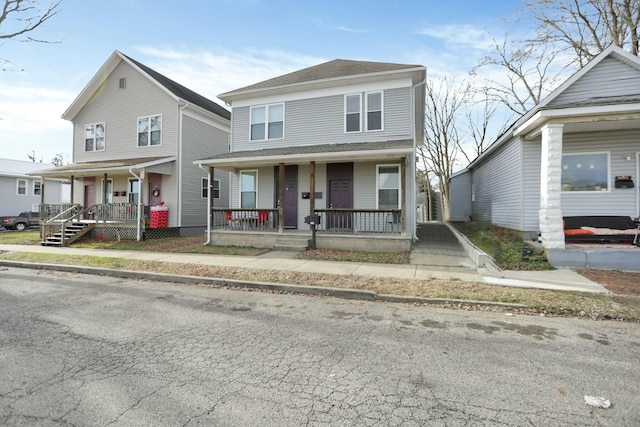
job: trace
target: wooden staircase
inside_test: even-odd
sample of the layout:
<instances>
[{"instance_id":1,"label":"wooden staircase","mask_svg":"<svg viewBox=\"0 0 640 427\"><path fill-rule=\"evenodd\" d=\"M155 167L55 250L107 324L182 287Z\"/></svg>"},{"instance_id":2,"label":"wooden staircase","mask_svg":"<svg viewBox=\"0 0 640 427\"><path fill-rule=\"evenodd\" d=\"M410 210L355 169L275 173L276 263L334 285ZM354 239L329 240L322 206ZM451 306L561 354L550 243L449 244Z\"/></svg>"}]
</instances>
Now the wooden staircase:
<instances>
[{"instance_id":1,"label":"wooden staircase","mask_svg":"<svg viewBox=\"0 0 640 427\"><path fill-rule=\"evenodd\" d=\"M95 223L90 222L74 221L72 222L66 222L60 226L60 231L48 236L41 243L42 246L51 246L64 247L68 246L94 228ZM64 240L62 237L64 231Z\"/></svg>"}]
</instances>

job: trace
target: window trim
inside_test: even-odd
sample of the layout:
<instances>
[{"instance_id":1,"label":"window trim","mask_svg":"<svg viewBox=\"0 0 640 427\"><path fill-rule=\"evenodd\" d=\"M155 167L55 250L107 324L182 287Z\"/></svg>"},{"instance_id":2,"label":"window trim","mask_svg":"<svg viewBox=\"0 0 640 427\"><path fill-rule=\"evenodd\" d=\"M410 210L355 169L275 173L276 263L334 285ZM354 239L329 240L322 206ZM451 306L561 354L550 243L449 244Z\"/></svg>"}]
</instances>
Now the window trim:
<instances>
[{"instance_id":1,"label":"window trim","mask_svg":"<svg viewBox=\"0 0 640 427\"><path fill-rule=\"evenodd\" d=\"M85 124L84 128L83 141L84 153L98 152L102 152L106 150L106 122L97 122ZM102 125L103 130L104 134L103 147L102 149L97 149L96 139L96 135L95 126ZM88 127L93 127L93 150L87 150L87 146L86 144L87 138L86 136Z\"/></svg>"},{"instance_id":2,"label":"window trim","mask_svg":"<svg viewBox=\"0 0 640 427\"><path fill-rule=\"evenodd\" d=\"M281 140L285 139L285 105L284 101L279 103L275 103L256 105L250 107L249 127L249 140L253 142L254 141L262 141ZM269 132L269 124L271 123L269 119L270 114L269 113L272 106L282 106L282 136L277 138L273 137L274 138L270 137ZM252 121L254 110L260 108L264 108L265 110L264 132L265 138L259 139L252 139Z\"/></svg>"},{"instance_id":3,"label":"window trim","mask_svg":"<svg viewBox=\"0 0 640 427\"><path fill-rule=\"evenodd\" d=\"M111 185L111 190L107 192L107 203L113 203L113 194L114 182L113 178L108 178L107 181L107 190L109 190L109 182ZM101 189L100 187L101 192L99 193L100 197L100 200L102 200L102 196L104 193L104 178L102 178L101 181Z\"/></svg>"},{"instance_id":4,"label":"window trim","mask_svg":"<svg viewBox=\"0 0 640 427\"><path fill-rule=\"evenodd\" d=\"M42 194L42 183L41 181L36 179L37 180L33 180L32 190L32 194L35 196L41 196ZM38 185L37 192L36 191L36 184Z\"/></svg>"},{"instance_id":5,"label":"window trim","mask_svg":"<svg viewBox=\"0 0 640 427\"><path fill-rule=\"evenodd\" d=\"M142 182L140 179L134 178L128 178L127 185L127 202L131 204L138 204L140 201ZM133 182L137 182L138 184L138 191L133 193L131 183ZM132 195L137 193L138 197L138 201L135 202L131 201L131 195Z\"/></svg>"},{"instance_id":6,"label":"window trim","mask_svg":"<svg viewBox=\"0 0 640 427\"><path fill-rule=\"evenodd\" d=\"M365 118L364 116L365 124L365 132L379 132L384 131L384 91L371 91L369 92L365 92ZM369 129L368 113L369 115L368 95L373 94L377 94L378 92L380 95L380 117L380 129ZM377 109L373 111L378 111Z\"/></svg>"},{"instance_id":7,"label":"window trim","mask_svg":"<svg viewBox=\"0 0 640 427\"><path fill-rule=\"evenodd\" d=\"M16 195L19 196L28 196L28 181L27 179L17 178L16 181ZM24 187L24 194L21 194L20 191L21 186L20 185L21 182L25 183L24 184L23 189Z\"/></svg>"},{"instance_id":8,"label":"window trim","mask_svg":"<svg viewBox=\"0 0 640 427\"><path fill-rule=\"evenodd\" d=\"M143 148L158 147L163 145L163 122L164 122L162 114L153 114L145 116L139 116L136 121L136 148ZM159 144L151 144L151 119L159 116L160 120L160 140ZM147 133L148 137L146 145L140 145L140 139L139 137L141 133L139 130L140 119L149 119L149 125Z\"/></svg>"},{"instance_id":9,"label":"window trim","mask_svg":"<svg viewBox=\"0 0 640 427\"><path fill-rule=\"evenodd\" d=\"M209 180L208 177L202 177L201 180L201 198L203 199L207 199L208 197ZM214 200L219 200L220 198L220 180L218 179L214 179L213 182L214 186L213 187L213 195ZM218 197L215 196L216 192L217 191L218 193ZM206 190L207 194L204 194ZM216 188L216 183L217 185L217 189Z\"/></svg>"},{"instance_id":10,"label":"window trim","mask_svg":"<svg viewBox=\"0 0 640 427\"><path fill-rule=\"evenodd\" d=\"M612 189L612 182L610 173L611 171L611 151L600 151L598 152L563 152L561 160L561 168L560 172L561 178L561 194L579 194L610 193ZM562 190L562 172L563 168L562 164L564 161L565 156L579 156L581 155L606 155L606 165L607 189L605 190L602 189L598 190L595 189L591 190Z\"/></svg>"},{"instance_id":11,"label":"window trim","mask_svg":"<svg viewBox=\"0 0 640 427\"><path fill-rule=\"evenodd\" d=\"M344 133L348 134L361 133L362 131L362 93L353 93L349 94L344 94L344 110L343 114L344 128ZM348 103L347 101L348 97L352 97L353 96L358 96L358 103L359 107L358 114L358 130L349 131L347 128L347 114L355 114L355 112L349 113L347 107Z\"/></svg>"},{"instance_id":12,"label":"window trim","mask_svg":"<svg viewBox=\"0 0 640 427\"><path fill-rule=\"evenodd\" d=\"M259 177L259 173L258 169L248 169L244 170L240 170L239 173L239 204L240 209L257 209L258 207L259 193L258 189ZM250 172L255 172L255 192L256 208L242 208L242 195L243 191L242 186L242 174Z\"/></svg>"},{"instance_id":13,"label":"window trim","mask_svg":"<svg viewBox=\"0 0 640 427\"><path fill-rule=\"evenodd\" d=\"M376 209L380 209L379 197L380 185L379 179L380 173L380 168L389 167L396 167L398 175L398 187L396 188L398 192L398 205L396 209L401 209L402 203L402 189L403 187L401 171L401 163L395 163L393 164L377 164L376 167ZM381 188L384 189L392 189L390 188Z\"/></svg>"}]
</instances>

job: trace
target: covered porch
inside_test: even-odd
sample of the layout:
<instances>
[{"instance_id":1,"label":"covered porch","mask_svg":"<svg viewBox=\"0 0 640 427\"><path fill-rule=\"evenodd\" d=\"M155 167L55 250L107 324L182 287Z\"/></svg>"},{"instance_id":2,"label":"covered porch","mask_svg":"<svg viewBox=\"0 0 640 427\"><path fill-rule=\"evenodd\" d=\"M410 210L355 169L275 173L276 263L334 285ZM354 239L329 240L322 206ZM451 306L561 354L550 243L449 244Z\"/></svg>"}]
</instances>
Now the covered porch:
<instances>
[{"instance_id":1,"label":"covered porch","mask_svg":"<svg viewBox=\"0 0 640 427\"><path fill-rule=\"evenodd\" d=\"M208 229L210 238L208 244L235 244L268 247L284 234L315 237L315 248L360 249L386 251L409 250L414 232L410 224L415 220L411 213L415 204L413 174L410 169L413 152L413 141L393 141L381 143L324 144L306 147L279 148L228 153L195 162L208 169L212 177L216 168L232 171L231 208L219 208L209 199ZM254 235L250 240L246 234Z\"/></svg>"}]
</instances>

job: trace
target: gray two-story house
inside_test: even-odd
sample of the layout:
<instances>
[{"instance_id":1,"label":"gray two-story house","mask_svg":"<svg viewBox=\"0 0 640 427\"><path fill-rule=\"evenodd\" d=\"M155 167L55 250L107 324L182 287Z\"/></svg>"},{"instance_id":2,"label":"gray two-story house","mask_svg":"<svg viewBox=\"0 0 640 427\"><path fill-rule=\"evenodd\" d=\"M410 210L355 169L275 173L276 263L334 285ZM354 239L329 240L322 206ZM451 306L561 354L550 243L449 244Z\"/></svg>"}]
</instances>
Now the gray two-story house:
<instances>
[{"instance_id":1,"label":"gray two-story house","mask_svg":"<svg viewBox=\"0 0 640 427\"><path fill-rule=\"evenodd\" d=\"M230 152L199 159L196 164L208 167L211 172L222 170L231 172L231 208L217 206L213 201L209 214L210 244L234 244L273 247L298 246L290 241L298 237L304 248L316 230L316 248L384 250L407 250L416 232L416 188L415 183L416 145L423 137L425 66L346 60L337 59L219 95L232 109Z\"/></svg>"},{"instance_id":2,"label":"gray two-story house","mask_svg":"<svg viewBox=\"0 0 640 427\"><path fill-rule=\"evenodd\" d=\"M61 116L73 123L73 164L40 171L36 175L69 179L73 183L71 203L82 208L81 219L88 221L94 221L102 236L136 237L131 229L137 229L137 237L141 235L140 230L164 229L164 235L181 235L205 232L206 214L210 198L219 206L228 205L229 173L220 169L210 181L207 169L194 164L194 160L228 151L230 124L230 112L219 104L202 96L116 50ZM48 206L48 212L60 212Z\"/></svg>"}]
</instances>

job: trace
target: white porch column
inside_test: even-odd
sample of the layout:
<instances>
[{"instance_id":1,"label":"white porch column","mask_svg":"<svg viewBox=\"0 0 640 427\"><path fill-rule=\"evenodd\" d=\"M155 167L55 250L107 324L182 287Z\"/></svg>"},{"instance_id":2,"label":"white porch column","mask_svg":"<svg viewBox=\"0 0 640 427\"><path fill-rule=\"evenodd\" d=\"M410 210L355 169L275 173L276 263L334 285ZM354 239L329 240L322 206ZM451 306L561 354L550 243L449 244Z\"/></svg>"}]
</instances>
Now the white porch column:
<instances>
[{"instance_id":1,"label":"white porch column","mask_svg":"<svg viewBox=\"0 0 640 427\"><path fill-rule=\"evenodd\" d=\"M542 143L541 148L541 173L540 198L539 223L543 246L547 249L564 249L565 245L561 207L561 176L563 129L563 124L549 124L543 126L541 130Z\"/></svg>"}]
</instances>

